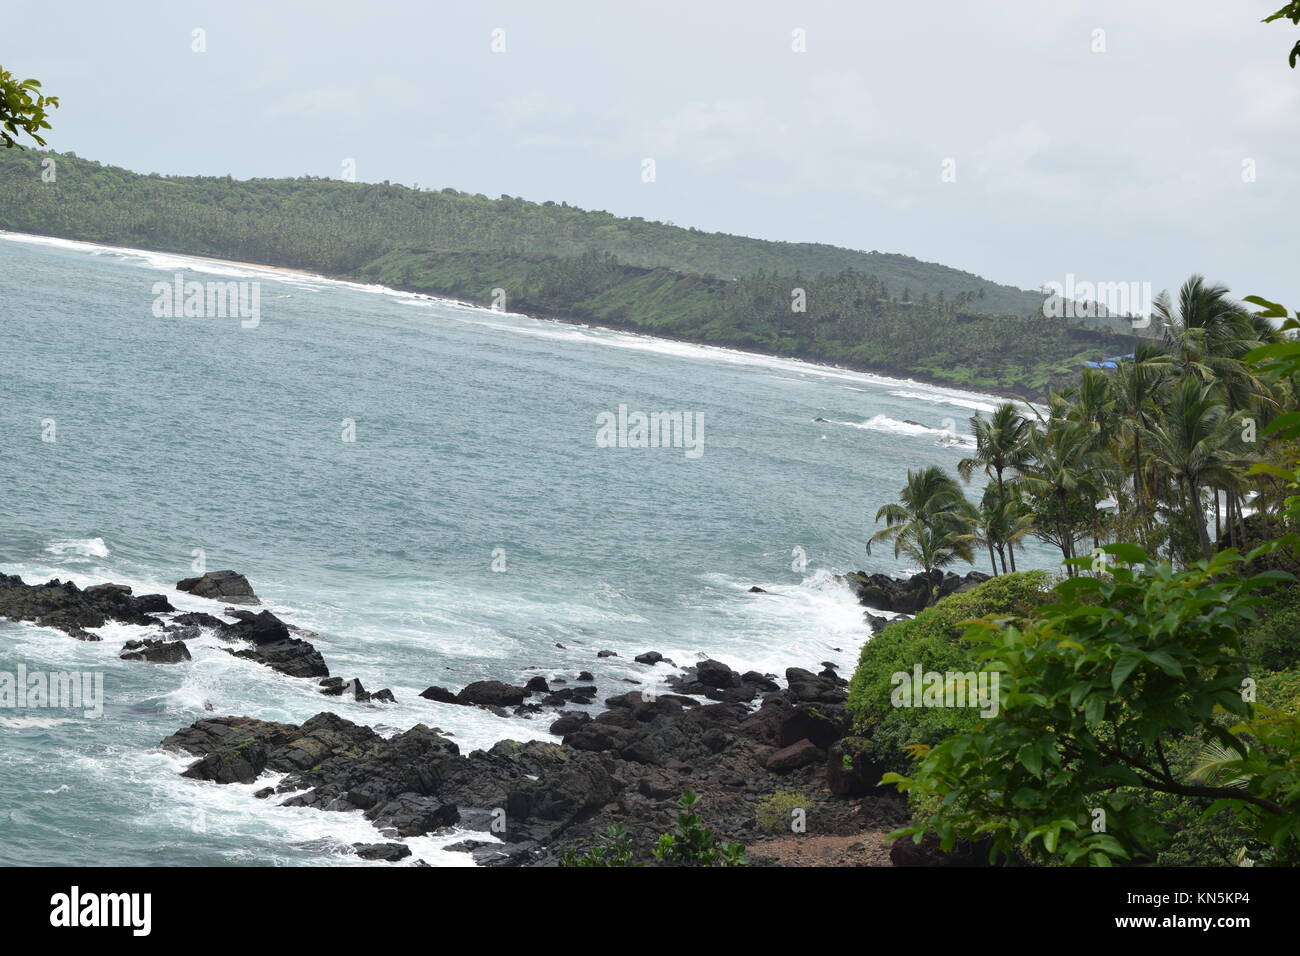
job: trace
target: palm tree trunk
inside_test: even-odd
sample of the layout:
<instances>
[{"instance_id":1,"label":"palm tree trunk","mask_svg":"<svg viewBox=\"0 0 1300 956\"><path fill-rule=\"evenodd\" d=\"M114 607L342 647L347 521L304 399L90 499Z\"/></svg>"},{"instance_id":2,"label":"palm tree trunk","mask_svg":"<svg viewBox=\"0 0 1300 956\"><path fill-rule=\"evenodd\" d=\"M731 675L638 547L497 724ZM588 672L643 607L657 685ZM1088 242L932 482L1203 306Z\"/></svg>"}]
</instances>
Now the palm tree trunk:
<instances>
[{"instance_id":1,"label":"palm tree trunk","mask_svg":"<svg viewBox=\"0 0 1300 956\"><path fill-rule=\"evenodd\" d=\"M1213 557L1213 548L1208 535L1205 516L1198 483L1192 478L1187 479L1190 502L1189 507L1204 557L1208 560Z\"/></svg>"},{"instance_id":2,"label":"palm tree trunk","mask_svg":"<svg viewBox=\"0 0 1300 956\"><path fill-rule=\"evenodd\" d=\"M996 559L994 553L994 549L992 541L990 540L986 542L988 548L993 577L994 576L998 576L998 572Z\"/></svg>"}]
</instances>

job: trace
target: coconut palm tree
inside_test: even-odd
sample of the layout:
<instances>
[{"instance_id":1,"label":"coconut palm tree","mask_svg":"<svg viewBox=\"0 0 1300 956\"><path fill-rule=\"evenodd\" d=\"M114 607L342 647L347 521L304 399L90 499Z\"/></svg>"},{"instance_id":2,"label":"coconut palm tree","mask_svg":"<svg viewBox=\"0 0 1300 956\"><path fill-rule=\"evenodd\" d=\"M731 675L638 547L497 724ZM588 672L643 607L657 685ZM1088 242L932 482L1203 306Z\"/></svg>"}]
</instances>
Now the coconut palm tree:
<instances>
[{"instance_id":1,"label":"coconut palm tree","mask_svg":"<svg viewBox=\"0 0 1300 956\"><path fill-rule=\"evenodd\" d=\"M1031 431L1027 445L1028 456L1021 466L1013 484L1031 496L1035 512L1033 535L1060 548L1065 560L1075 557L1076 542L1095 519L1095 506L1102 496L1100 461L1094 447L1094 433L1087 424L1062 418L1049 419L1044 429ZM1074 576L1074 566L1067 566L1067 575Z\"/></svg>"},{"instance_id":2,"label":"coconut palm tree","mask_svg":"<svg viewBox=\"0 0 1300 956\"><path fill-rule=\"evenodd\" d=\"M875 521L885 521L886 527L874 533L867 543L867 553L878 541L893 541L895 558L905 555L919 565L933 581L936 572L957 560L973 562L972 508L958 483L939 466L930 466L919 470L909 470L906 484L900 493L898 503L886 504L877 511Z\"/></svg>"},{"instance_id":3,"label":"coconut palm tree","mask_svg":"<svg viewBox=\"0 0 1300 956\"><path fill-rule=\"evenodd\" d=\"M956 469L964 482L969 483L976 469L980 469L994 481L1000 498L1006 499L1005 472L1015 468L1024 458L1027 438L1033 426L1014 403L1005 402L998 405L987 420L978 414L969 419L976 446L975 455L960 460ZM1014 552L1011 557L1014 572Z\"/></svg>"},{"instance_id":4,"label":"coconut palm tree","mask_svg":"<svg viewBox=\"0 0 1300 956\"><path fill-rule=\"evenodd\" d=\"M1179 382L1169 393L1165 415L1147 434L1150 456L1173 477L1181 493L1184 515L1191 522L1204 557L1211 558L1213 550L1207 528L1203 491L1214 486L1222 487L1236 483L1231 469L1240 462L1241 456L1233 447L1240 437L1237 417L1229 414L1228 408L1215 392L1214 386L1191 376Z\"/></svg>"}]
</instances>

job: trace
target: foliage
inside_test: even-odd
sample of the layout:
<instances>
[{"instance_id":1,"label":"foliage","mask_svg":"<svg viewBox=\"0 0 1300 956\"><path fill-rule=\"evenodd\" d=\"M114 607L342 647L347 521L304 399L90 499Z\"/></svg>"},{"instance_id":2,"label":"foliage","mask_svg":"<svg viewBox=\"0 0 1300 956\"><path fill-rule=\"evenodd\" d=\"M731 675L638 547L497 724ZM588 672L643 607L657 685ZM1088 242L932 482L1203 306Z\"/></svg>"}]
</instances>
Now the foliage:
<instances>
[{"instance_id":1,"label":"foliage","mask_svg":"<svg viewBox=\"0 0 1300 956\"><path fill-rule=\"evenodd\" d=\"M718 841L714 831L702 826L701 818L693 812L701 797L687 789L677 801L679 811L673 833L662 834L650 852L655 859L668 866L710 867L717 866L731 867L748 865L744 846L738 843ZM568 850L559 859L559 867L641 866L633 861L635 853L626 828L618 824L612 824L605 831L603 844L583 852Z\"/></svg>"},{"instance_id":2,"label":"foliage","mask_svg":"<svg viewBox=\"0 0 1300 956\"><path fill-rule=\"evenodd\" d=\"M604 844L581 853L572 849L564 851L559 862L560 867L625 867L642 865L633 862L633 849L630 843L630 833L622 824L611 824L603 833Z\"/></svg>"},{"instance_id":3,"label":"foliage","mask_svg":"<svg viewBox=\"0 0 1300 956\"><path fill-rule=\"evenodd\" d=\"M15 138L25 133L41 146L45 146L46 142L40 135L40 130L51 128L47 118L47 111L58 107L59 101L57 97L43 95L40 82L34 79L18 80L13 74L0 67L0 140L7 149L17 146L21 149L25 149Z\"/></svg>"},{"instance_id":4,"label":"foliage","mask_svg":"<svg viewBox=\"0 0 1300 956\"><path fill-rule=\"evenodd\" d=\"M805 793L790 791L779 791L760 801L756 813L758 823L765 830L772 833L785 832L790 829L793 811L808 808L811 804L811 800ZM852 759L846 754L844 760Z\"/></svg>"},{"instance_id":5,"label":"foliage","mask_svg":"<svg viewBox=\"0 0 1300 956\"><path fill-rule=\"evenodd\" d=\"M997 576L966 591L948 596L911 619L892 622L864 646L849 687L847 704L857 733L873 739L876 757L888 769L904 771L910 764L910 746L934 744L956 730L968 730L983 722L971 708L897 708L890 705L894 673L911 672L918 663L924 672L975 671L980 668L972 645L961 639L966 621L990 614L1023 617L1050 598L1048 573L1037 570Z\"/></svg>"},{"instance_id":6,"label":"foliage","mask_svg":"<svg viewBox=\"0 0 1300 956\"><path fill-rule=\"evenodd\" d=\"M906 484L899 496L899 502L883 505L876 514L876 522L884 520L887 526L871 536L866 547L868 554L876 541L893 542L895 558L904 555L921 566L928 576L958 559L972 561L971 509L959 485L938 466L930 466L914 471L909 469Z\"/></svg>"},{"instance_id":7,"label":"foliage","mask_svg":"<svg viewBox=\"0 0 1300 956\"><path fill-rule=\"evenodd\" d=\"M1267 23L1282 19L1286 19L1295 24L1300 25L1300 0L1293 0L1261 21ZM1297 41L1290 51L1288 59L1290 67L1294 69L1300 59L1300 41Z\"/></svg>"},{"instance_id":8,"label":"foliage","mask_svg":"<svg viewBox=\"0 0 1300 956\"><path fill-rule=\"evenodd\" d=\"M1010 856L1021 845L1071 865L1147 860L1170 836L1149 802L1136 798L1140 790L1213 800L1204 817L1225 811L1250 833L1252 859L1263 864L1300 860L1300 719L1244 699L1246 668L1239 651L1239 632L1256 618L1257 590L1276 584L1282 572L1266 572L1244 580L1233 572L1242 557L1231 549L1181 572L1151 560L1140 547L1110 544L1105 549L1118 563L1107 577L1077 577L1056 587L1060 600L1041 609L1027 625L993 617L973 624L966 637L986 646L979 654L986 669L1001 671L1002 709L975 732L957 732L920 758L910 778L889 772L884 781L940 796L944 811L898 833L919 837L932 828L947 849L958 839L991 835L995 854ZM1226 785L1195 782L1174 772L1166 741L1199 734L1234 751L1218 768L1235 782ZM1220 714L1232 715L1238 722L1225 729Z\"/></svg>"},{"instance_id":9,"label":"foliage","mask_svg":"<svg viewBox=\"0 0 1300 956\"><path fill-rule=\"evenodd\" d=\"M1252 664L1269 671L1285 670L1300 665L1300 589L1280 589L1274 594L1270 609L1261 614L1261 618L1242 633L1243 653Z\"/></svg>"},{"instance_id":10,"label":"foliage","mask_svg":"<svg viewBox=\"0 0 1300 956\"><path fill-rule=\"evenodd\" d=\"M677 816L677 822L673 833L661 835L652 852L654 857L666 865L701 867L722 866L727 867L744 866L748 864L744 846L735 842L719 842L713 830L703 827L699 816L692 812L701 798L693 792L687 789L676 803L682 811Z\"/></svg>"}]
</instances>

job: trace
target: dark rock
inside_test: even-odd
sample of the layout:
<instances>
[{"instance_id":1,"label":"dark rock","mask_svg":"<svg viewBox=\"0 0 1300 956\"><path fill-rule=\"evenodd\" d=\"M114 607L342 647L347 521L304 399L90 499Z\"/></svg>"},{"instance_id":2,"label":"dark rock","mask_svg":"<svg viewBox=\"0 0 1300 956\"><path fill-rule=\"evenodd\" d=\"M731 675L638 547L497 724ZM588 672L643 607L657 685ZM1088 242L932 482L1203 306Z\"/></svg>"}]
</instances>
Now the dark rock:
<instances>
[{"instance_id":1,"label":"dark rock","mask_svg":"<svg viewBox=\"0 0 1300 956\"><path fill-rule=\"evenodd\" d=\"M394 862L411 856L410 848L402 844L393 843L375 844L366 844L358 843L352 846L358 857L363 859L390 862Z\"/></svg>"},{"instance_id":2,"label":"dark rock","mask_svg":"<svg viewBox=\"0 0 1300 956\"><path fill-rule=\"evenodd\" d=\"M234 656L255 661L289 676L306 678L328 676L329 671L318 651L308 642L294 638L261 644L254 648L236 651L227 649Z\"/></svg>"},{"instance_id":3,"label":"dark rock","mask_svg":"<svg viewBox=\"0 0 1300 956\"><path fill-rule=\"evenodd\" d=\"M539 675L530 678L525 685L525 689L530 692L537 693L550 693L550 688L546 680Z\"/></svg>"},{"instance_id":4,"label":"dark rock","mask_svg":"<svg viewBox=\"0 0 1300 956\"><path fill-rule=\"evenodd\" d=\"M873 743L869 738L855 737L845 737L831 745L828 753L826 778L828 789L838 797L859 797L875 793L886 770L882 763L875 756Z\"/></svg>"},{"instance_id":5,"label":"dark rock","mask_svg":"<svg viewBox=\"0 0 1300 956\"><path fill-rule=\"evenodd\" d=\"M779 684L768 675L761 674L755 671L747 671L741 677L742 684L747 684L755 686L760 690L770 692L779 690Z\"/></svg>"},{"instance_id":6,"label":"dark rock","mask_svg":"<svg viewBox=\"0 0 1300 956\"><path fill-rule=\"evenodd\" d=\"M205 573L201 576L181 580L176 584L176 589L200 597L238 604L261 604L244 576L231 570L220 570Z\"/></svg>"},{"instance_id":7,"label":"dark rock","mask_svg":"<svg viewBox=\"0 0 1300 956\"><path fill-rule=\"evenodd\" d=\"M766 768L775 773L786 773L811 764L819 762L823 758L823 754L812 741L805 739L775 752L766 759Z\"/></svg>"},{"instance_id":8,"label":"dark rock","mask_svg":"<svg viewBox=\"0 0 1300 956\"><path fill-rule=\"evenodd\" d=\"M766 590L758 586L752 586L747 593L768 593Z\"/></svg>"},{"instance_id":9,"label":"dark rock","mask_svg":"<svg viewBox=\"0 0 1300 956\"><path fill-rule=\"evenodd\" d=\"M0 574L0 616L58 629L80 640L99 641L99 637L90 633L87 629L101 627L109 620L135 625L158 626L162 623L152 614L173 609L161 595L132 596L131 588L124 585L108 584L98 585L82 590L73 582L61 582L57 578L41 585L27 585L17 576Z\"/></svg>"},{"instance_id":10,"label":"dark rock","mask_svg":"<svg viewBox=\"0 0 1300 956\"><path fill-rule=\"evenodd\" d=\"M976 843L958 842L950 852L943 852L938 837L928 832L918 845L909 837L894 840L890 849L890 860L895 867L990 867L989 856L992 840L987 838Z\"/></svg>"},{"instance_id":11,"label":"dark rock","mask_svg":"<svg viewBox=\"0 0 1300 956\"><path fill-rule=\"evenodd\" d=\"M721 688L736 687L740 685L740 679L728 665L709 659L700 662L696 667L696 678L707 687Z\"/></svg>"},{"instance_id":12,"label":"dark rock","mask_svg":"<svg viewBox=\"0 0 1300 956\"><path fill-rule=\"evenodd\" d=\"M602 658L615 657L619 656L617 653L609 650L601 650L597 654L598 658Z\"/></svg>"},{"instance_id":13,"label":"dark rock","mask_svg":"<svg viewBox=\"0 0 1300 956\"><path fill-rule=\"evenodd\" d=\"M488 680L473 682L460 691L456 698L460 703L499 707L512 706L522 703L529 691L522 687L507 684L499 681Z\"/></svg>"},{"instance_id":14,"label":"dark rock","mask_svg":"<svg viewBox=\"0 0 1300 956\"><path fill-rule=\"evenodd\" d=\"M585 682L589 682L595 679L590 672L586 671L581 671L577 677L577 680Z\"/></svg>"},{"instance_id":15,"label":"dark rock","mask_svg":"<svg viewBox=\"0 0 1300 956\"><path fill-rule=\"evenodd\" d=\"M453 692L445 688L438 686L431 686L420 694L421 697L442 703L454 704L458 704L462 703Z\"/></svg>"},{"instance_id":16,"label":"dark rock","mask_svg":"<svg viewBox=\"0 0 1300 956\"><path fill-rule=\"evenodd\" d=\"M370 702L396 703L396 699L391 689L386 688L370 694Z\"/></svg>"},{"instance_id":17,"label":"dark rock","mask_svg":"<svg viewBox=\"0 0 1300 956\"><path fill-rule=\"evenodd\" d=\"M407 792L385 801L376 803L365 810L365 817L381 829L392 828L399 836L408 837L429 833L454 824L461 819L456 805L443 802L433 797L414 792Z\"/></svg>"},{"instance_id":18,"label":"dark rock","mask_svg":"<svg viewBox=\"0 0 1300 956\"><path fill-rule=\"evenodd\" d=\"M592 719L588 713L581 711L563 711L556 720L549 725L549 733L563 737L578 729Z\"/></svg>"},{"instance_id":19,"label":"dark rock","mask_svg":"<svg viewBox=\"0 0 1300 956\"><path fill-rule=\"evenodd\" d=\"M653 665L658 663L664 659L662 654L652 651L637 655L634 659L636 662L648 665Z\"/></svg>"},{"instance_id":20,"label":"dark rock","mask_svg":"<svg viewBox=\"0 0 1300 956\"><path fill-rule=\"evenodd\" d=\"M191 655L186 644L182 641L164 641L160 639L129 640L124 646L119 658L126 660L168 664L191 660Z\"/></svg>"}]
</instances>

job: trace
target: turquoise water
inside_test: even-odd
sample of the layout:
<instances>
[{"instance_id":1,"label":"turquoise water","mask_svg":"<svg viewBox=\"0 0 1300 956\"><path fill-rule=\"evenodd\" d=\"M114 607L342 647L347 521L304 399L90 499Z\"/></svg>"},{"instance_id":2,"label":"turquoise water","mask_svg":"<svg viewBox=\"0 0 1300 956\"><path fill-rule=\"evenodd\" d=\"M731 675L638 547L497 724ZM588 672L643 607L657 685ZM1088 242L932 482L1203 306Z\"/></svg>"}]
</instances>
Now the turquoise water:
<instances>
[{"instance_id":1,"label":"turquoise water","mask_svg":"<svg viewBox=\"0 0 1300 956\"><path fill-rule=\"evenodd\" d=\"M505 738L546 739L549 720L506 719L417 697L431 683L457 688L476 678L523 679L526 666L570 678L588 668L611 693L618 678L662 679L670 670L633 664L631 656L653 648L682 664L707 656L772 673L831 659L848 668L866 637L859 607L830 574L849 569L908 570L885 550L862 554L876 509L898 491L907 468L935 462L952 468L966 451L967 417L995 399L811 365L526 318L368 287L165 255L0 234L0 488L0 569L31 582L59 576L86 585L110 580L168 594L181 609L220 609L172 589L202 550L207 567L241 570L275 613L312 631L332 673L395 691L397 706L370 706L320 697L311 684L229 656L210 638L191 644L194 661L170 667L118 661L121 643L144 629L111 624L102 643L80 643L58 632L0 620L0 669L102 672L107 696L102 720L55 710L0 710L0 864L356 864L340 846L378 836L358 815L274 808L251 797L263 785L219 787L178 777L185 760L155 749L159 739L209 712L298 721L329 708L355 721L402 730L420 721L448 730L466 751ZM155 318L153 285L180 272L188 279L259 282L260 324L245 329L238 318ZM597 447L597 416L619 409L703 415L703 454L691 458L684 448ZM466 865L468 856L439 850L457 837L411 839L416 856L436 865ZM1035 544L1022 566L1051 566L1051 554Z\"/></svg>"}]
</instances>

